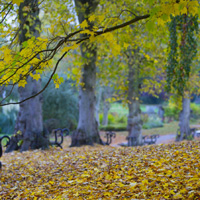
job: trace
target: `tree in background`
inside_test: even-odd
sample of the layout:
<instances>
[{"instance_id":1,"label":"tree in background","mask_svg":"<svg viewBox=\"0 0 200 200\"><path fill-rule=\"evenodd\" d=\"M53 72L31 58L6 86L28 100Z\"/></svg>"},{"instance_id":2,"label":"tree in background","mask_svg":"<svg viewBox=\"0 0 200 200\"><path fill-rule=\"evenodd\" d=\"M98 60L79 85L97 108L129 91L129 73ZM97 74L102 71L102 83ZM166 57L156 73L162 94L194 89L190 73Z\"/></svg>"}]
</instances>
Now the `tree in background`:
<instances>
[{"instance_id":1,"label":"tree in background","mask_svg":"<svg viewBox=\"0 0 200 200\"><path fill-rule=\"evenodd\" d=\"M85 61L82 71L82 86L80 86L79 95L79 118L77 130L73 133L72 138L71 146L90 145L94 143L102 144L102 142L98 130L98 124L95 117L95 107L96 99L95 95L96 77L96 64L97 48L95 43L89 43L85 42L81 44L81 54ZM78 15L79 23L81 23L85 20L87 21L89 29L93 29L94 23L89 20L90 15L94 14L94 13L97 8L99 1L97 0L89 0L85 1L81 0L76 0L75 3ZM84 37L88 35L84 34L81 36Z\"/></svg>"},{"instance_id":2,"label":"tree in background","mask_svg":"<svg viewBox=\"0 0 200 200\"><path fill-rule=\"evenodd\" d=\"M193 86L189 83L193 75L192 72L191 65L194 64L194 59L196 55L197 51L197 39L194 32L198 30L198 16L192 14L187 10L181 15L175 16L171 16L171 21L169 25L170 38L170 42L169 47L170 48L168 60L167 73L168 91L172 91L181 102L181 110L179 116L179 122L180 132L178 132L176 140L179 141L190 138L191 133L189 124L190 116L190 102L191 94Z\"/></svg>"}]
</instances>

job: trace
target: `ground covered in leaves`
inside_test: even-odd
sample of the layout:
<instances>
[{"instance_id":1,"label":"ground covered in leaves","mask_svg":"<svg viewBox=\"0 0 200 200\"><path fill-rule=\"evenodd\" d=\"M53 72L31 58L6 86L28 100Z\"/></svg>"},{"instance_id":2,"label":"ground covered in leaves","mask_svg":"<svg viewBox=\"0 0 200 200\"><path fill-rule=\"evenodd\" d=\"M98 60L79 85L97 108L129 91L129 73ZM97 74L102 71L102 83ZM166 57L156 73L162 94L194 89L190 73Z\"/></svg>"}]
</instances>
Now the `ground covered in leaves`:
<instances>
[{"instance_id":1,"label":"ground covered in leaves","mask_svg":"<svg viewBox=\"0 0 200 200\"><path fill-rule=\"evenodd\" d=\"M3 167L0 173L0 195L1 199L75 199L110 199L200 199L200 142L186 142L163 145L155 145L133 148L128 148L103 147L99 146L93 147L69 148L62 150L58 148L52 148L46 151L40 151L40 150L21 153L17 152L4 155L1 159L3 163Z\"/></svg>"}]
</instances>

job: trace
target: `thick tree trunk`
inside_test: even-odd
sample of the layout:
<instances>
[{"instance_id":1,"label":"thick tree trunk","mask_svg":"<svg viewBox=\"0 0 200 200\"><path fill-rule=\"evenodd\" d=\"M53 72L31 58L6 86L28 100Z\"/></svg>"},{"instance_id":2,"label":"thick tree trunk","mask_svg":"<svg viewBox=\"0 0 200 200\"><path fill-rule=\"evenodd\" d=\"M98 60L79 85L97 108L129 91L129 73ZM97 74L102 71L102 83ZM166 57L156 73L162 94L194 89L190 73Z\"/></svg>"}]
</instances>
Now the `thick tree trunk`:
<instances>
[{"instance_id":1,"label":"thick tree trunk","mask_svg":"<svg viewBox=\"0 0 200 200\"><path fill-rule=\"evenodd\" d=\"M97 98L96 109L96 119L98 126L100 125L99 114L100 107L102 95L102 88L100 85L98 92Z\"/></svg>"},{"instance_id":2,"label":"thick tree trunk","mask_svg":"<svg viewBox=\"0 0 200 200\"><path fill-rule=\"evenodd\" d=\"M95 118L95 109L96 99L95 95L96 75L96 64L97 50L95 44L91 44L83 43L81 46L81 52L82 56L86 61L83 67L82 74L82 81L83 85L80 89L79 94L79 120L77 129L72 135L72 139L71 146L89 145L93 145L93 143L97 143L102 144L102 142L98 130L98 124ZM93 24L90 22L88 20L89 15L94 12L98 4L98 2L94 0L75 0L75 3L78 15L79 21L80 23L87 20L90 27L93 27Z\"/></svg>"},{"instance_id":3,"label":"thick tree trunk","mask_svg":"<svg viewBox=\"0 0 200 200\"><path fill-rule=\"evenodd\" d=\"M18 116L15 127L15 133L12 139L10 144L5 152L9 152L20 148L21 151L25 151L31 149L43 148L42 149L48 148L49 143L48 134L44 134L43 131L42 105L42 96L40 95L27 101L21 104L20 105ZM38 28L40 28L39 11L38 4L38 0L24 0L24 2L20 4L19 10L19 14L20 26L21 32L19 36L21 46L24 41L26 41L29 39L26 35L27 31L25 25L29 27L30 34L35 37L39 37L39 33ZM35 81L29 76L27 80L27 84L24 88L19 86L18 90L20 98L20 101L26 99L26 98L35 94L41 90L41 81ZM20 147L16 144L21 140L22 144Z\"/></svg>"},{"instance_id":4,"label":"thick tree trunk","mask_svg":"<svg viewBox=\"0 0 200 200\"><path fill-rule=\"evenodd\" d=\"M139 74L138 63L136 63L134 62L134 58L137 52L137 50L134 51L134 56L133 53L130 49L129 51L129 61L128 65L129 69L128 76L128 99L127 97L128 103L128 107L129 111L127 123L128 136L130 137L134 137L134 145L141 145L142 143L142 126L141 113L139 99L139 85L140 87L139 78Z\"/></svg>"},{"instance_id":5,"label":"thick tree trunk","mask_svg":"<svg viewBox=\"0 0 200 200\"><path fill-rule=\"evenodd\" d=\"M110 107L110 103L109 102L105 102L103 106L103 117L102 124L103 126L107 126L108 124L108 115Z\"/></svg>"},{"instance_id":6,"label":"thick tree trunk","mask_svg":"<svg viewBox=\"0 0 200 200\"><path fill-rule=\"evenodd\" d=\"M176 141L181 141L185 139L189 139L190 135L191 135L190 130L189 122L190 118L190 98L183 98L182 101L182 109L180 113L179 114L179 126L180 128L178 132L177 131Z\"/></svg>"},{"instance_id":7,"label":"thick tree trunk","mask_svg":"<svg viewBox=\"0 0 200 200\"><path fill-rule=\"evenodd\" d=\"M108 103L108 99L112 96L112 91L110 87L109 86L105 86L107 87L104 87L103 96L103 118L102 125L106 126L107 124L108 126L108 114L111 106L109 101Z\"/></svg>"}]
</instances>

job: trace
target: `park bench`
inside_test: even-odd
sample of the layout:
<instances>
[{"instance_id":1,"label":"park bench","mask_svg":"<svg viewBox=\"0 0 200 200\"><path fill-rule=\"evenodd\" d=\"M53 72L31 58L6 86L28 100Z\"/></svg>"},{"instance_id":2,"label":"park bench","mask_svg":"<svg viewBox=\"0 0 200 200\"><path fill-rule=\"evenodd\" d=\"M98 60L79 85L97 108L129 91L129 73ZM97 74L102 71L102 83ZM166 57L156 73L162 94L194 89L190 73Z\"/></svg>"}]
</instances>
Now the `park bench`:
<instances>
[{"instance_id":1,"label":"park bench","mask_svg":"<svg viewBox=\"0 0 200 200\"><path fill-rule=\"evenodd\" d=\"M195 136L198 137L200 137L200 130L198 130L195 128L190 128L190 134L194 140ZM177 129L177 137L180 137L180 129L181 128Z\"/></svg>"},{"instance_id":2,"label":"park bench","mask_svg":"<svg viewBox=\"0 0 200 200\"><path fill-rule=\"evenodd\" d=\"M146 135L142 137L143 141L143 144L149 144L147 145L154 144L155 144L157 140L158 137L159 139L159 135L158 134L155 134L151 135Z\"/></svg>"},{"instance_id":3,"label":"park bench","mask_svg":"<svg viewBox=\"0 0 200 200\"><path fill-rule=\"evenodd\" d=\"M196 128L190 128L190 133L194 138L196 133Z\"/></svg>"},{"instance_id":4,"label":"park bench","mask_svg":"<svg viewBox=\"0 0 200 200\"><path fill-rule=\"evenodd\" d=\"M1 137L0 138L0 158L2 156L3 152L3 148L2 143L3 139L7 139L8 140L5 146L9 145L10 139L10 137L6 135L5 135ZM2 167L2 163L0 161L0 169Z\"/></svg>"},{"instance_id":5,"label":"park bench","mask_svg":"<svg viewBox=\"0 0 200 200\"><path fill-rule=\"evenodd\" d=\"M65 128L64 129L58 128L59 129L54 129L53 131L55 139L56 140L52 142L49 144L54 145L60 147L62 150L62 144L64 140L64 136L65 136L69 135L69 131L70 133L69 129Z\"/></svg>"},{"instance_id":6,"label":"park bench","mask_svg":"<svg viewBox=\"0 0 200 200\"><path fill-rule=\"evenodd\" d=\"M147 145L154 144L155 144L157 140L157 138L160 136L157 134L153 134L155 135L151 135L147 136L149 135L142 136L142 145L149 144ZM128 146L135 146L139 145L137 143L137 137L133 136L127 136L126 138L128 141Z\"/></svg>"},{"instance_id":7,"label":"park bench","mask_svg":"<svg viewBox=\"0 0 200 200\"><path fill-rule=\"evenodd\" d=\"M112 138L115 138L116 137L116 133L112 131L108 131L110 132L106 132L104 137L107 139L106 143L104 144L109 145L112 143Z\"/></svg>"},{"instance_id":8,"label":"park bench","mask_svg":"<svg viewBox=\"0 0 200 200\"><path fill-rule=\"evenodd\" d=\"M126 138L128 141L128 146L137 146L137 137L131 136L127 136Z\"/></svg>"},{"instance_id":9,"label":"park bench","mask_svg":"<svg viewBox=\"0 0 200 200\"><path fill-rule=\"evenodd\" d=\"M197 138L200 137L200 130L197 130L195 129L194 137L195 135Z\"/></svg>"}]
</instances>

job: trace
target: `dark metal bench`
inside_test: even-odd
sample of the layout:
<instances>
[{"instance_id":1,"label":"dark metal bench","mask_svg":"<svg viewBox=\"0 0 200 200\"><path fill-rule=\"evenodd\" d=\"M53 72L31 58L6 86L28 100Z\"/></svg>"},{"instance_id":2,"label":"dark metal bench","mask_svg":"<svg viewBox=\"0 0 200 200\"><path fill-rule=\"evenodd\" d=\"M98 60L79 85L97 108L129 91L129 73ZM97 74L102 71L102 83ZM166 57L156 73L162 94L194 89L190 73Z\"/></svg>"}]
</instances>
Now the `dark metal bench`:
<instances>
[{"instance_id":1,"label":"dark metal bench","mask_svg":"<svg viewBox=\"0 0 200 200\"><path fill-rule=\"evenodd\" d=\"M143 141L143 144L149 144L147 145L154 144L155 144L157 140L158 137L159 139L159 135L157 134L153 134L155 135L146 135L142 137Z\"/></svg>"},{"instance_id":2,"label":"dark metal bench","mask_svg":"<svg viewBox=\"0 0 200 200\"><path fill-rule=\"evenodd\" d=\"M61 144L63 143L64 139L64 134L65 136L69 135L69 131L70 133L69 129L65 128L63 129L59 128L54 130L53 129L55 140L56 141L54 141L49 144L54 145L60 147L62 150L62 146Z\"/></svg>"},{"instance_id":3,"label":"dark metal bench","mask_svg":"<svg viewBox=\"0 0 200 200\"><path fill-rule=\"evenodd\" d=\"M5 147L9 145L10 141L10 137L6 135L5 135L1 137L0 138L0 158L2 156L3 152L3 148L2 143L3 139L7 139L8 140L5 146ZM2 167L2 163L0 161L0 169Z\"/></svg>"},{"instance_id":4,"label":"dark metal bench","mask_svg":"<svg viewBox=\"0 0 200 200\"><path fill-rule=\"evenodd\" d=\"M200 135L197 129L195 128L190 128L190 136L192 136L191 140L192 139L196 138L194 137L196 136L197 138L199 134ZM177 137L176 135L177 139L180 138L181 134L180 129L179 127L177 130ZM184 135L184 139L187 139L185 133Z\"/></svg>"},{"instance_id":5,"label":"dark metal bench","mask_svg":"<svg viewBox=\"0 0 200 200\"><path fill-rule=\"evenodd\" d=\"M196 130L195 128L195 132L194 136L198 137L196 138L200 137L200 130Z\"/></svg>"},{"instance_id":6,"label":"dark metal bench","mask_svg":"<svg viewBox=\"0 0 200 200\"><path fill-rule=\"evenodd\" d=\"M142 145L149 144L147 145L154 144L155 144L157 140L157 138L160 136L157 134L153 134L155 135L148 135L142 136ZM138 146L137 139L137 137L133 136L127 136L126 138L128 141L128 146Z\"/></svg>"},{"instance_id":7,"label":"dark metal bench","mask_svg":"<svg viewBox=\"0 0 200 200\"><path fill-rule=\"evenodd\" d=\"M196 128L190 128L190 133L193 137L194 138L196 134Z\"/></svg>"},{"instance_id":8,"label":"dark metal bench","mask_svg":"<svg viewBox=\"0 0 200 200\"><path fill-rule=\"evenodd\" d=\"M127 136L126 138L128 141L128 146L137 146L137 137L131 136Z\"/></svg>"},{"instance_id":9,"label":"dark metal bench","mask_svg":"<svg viewBox=\"0 0 200 200\"><path fill-rule=\"evenodd\" d=\"M112 138L115 138L116 137L116 133L112 131L108 131L110 132L106 132L104 137L107 138L106 145L110 145L112 142Z\"/></svg>"}]
</instances>

